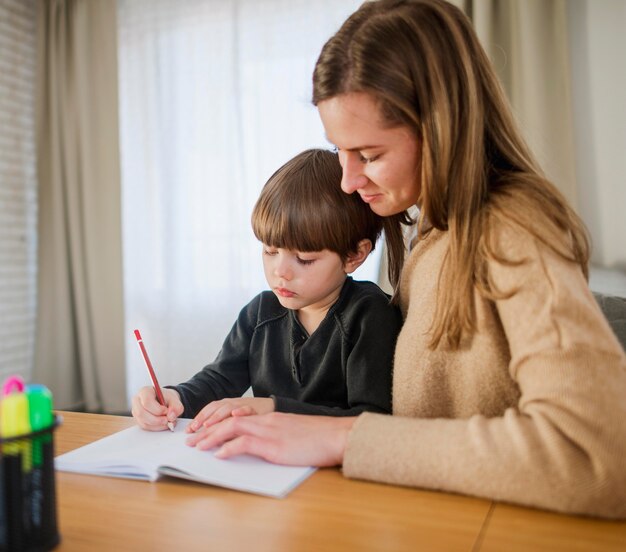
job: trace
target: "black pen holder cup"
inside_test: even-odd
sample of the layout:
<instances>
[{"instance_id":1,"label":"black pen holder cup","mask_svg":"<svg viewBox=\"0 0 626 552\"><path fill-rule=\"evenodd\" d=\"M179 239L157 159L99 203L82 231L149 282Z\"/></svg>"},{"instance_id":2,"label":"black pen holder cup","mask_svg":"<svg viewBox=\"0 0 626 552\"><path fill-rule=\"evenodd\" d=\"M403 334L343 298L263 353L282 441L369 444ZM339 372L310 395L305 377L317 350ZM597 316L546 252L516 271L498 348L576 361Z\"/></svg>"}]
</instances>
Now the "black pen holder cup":
<instances>
[{"instance_id":1,"label":"black pen holder cup","mask_svg":"<svg viewBox=\"0 0 626 552\"><path fill-rule=\"evenodd\" d=\"M61 424L61 418L57 416L50 427L36 432L10 438L0 438L0 542L0 552L29 551L42 551L51 550L59 544L60 540L57 523L53 432Z\"/></svg>"}]
</instances>

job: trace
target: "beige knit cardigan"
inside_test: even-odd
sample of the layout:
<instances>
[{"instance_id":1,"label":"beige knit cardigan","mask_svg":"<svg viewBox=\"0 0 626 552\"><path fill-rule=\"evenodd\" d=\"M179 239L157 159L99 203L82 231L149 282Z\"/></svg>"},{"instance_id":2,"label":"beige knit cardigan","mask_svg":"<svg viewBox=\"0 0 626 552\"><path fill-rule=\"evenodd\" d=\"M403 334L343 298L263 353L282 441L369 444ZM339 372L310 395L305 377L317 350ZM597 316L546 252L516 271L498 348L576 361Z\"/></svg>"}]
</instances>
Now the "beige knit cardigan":
<instances>
[{"instance_id":1,"label":"beige knit cardigan","mask_svg":"<svg viewBox=\"0 0 626 552\"><path fill-rule=\"evenodd\" d=\"M419 241L404 265L399 297L405 320L395 348L392 416L362 413L350 433L342 470L346 476L422 488L449 491L564 512L626 519L626 356L595 301L578 265L565 261L520 228L501 228L499 245L510 259L526 259L525 263L512 267L491 260L488 270L499 290L518 290L511 298L491 302L476 294L477 330L470 345L458 351L429 350L428 343L437 300L438 277L449 242L447 233L433 230Z\"/></svg>"}]
</instances>

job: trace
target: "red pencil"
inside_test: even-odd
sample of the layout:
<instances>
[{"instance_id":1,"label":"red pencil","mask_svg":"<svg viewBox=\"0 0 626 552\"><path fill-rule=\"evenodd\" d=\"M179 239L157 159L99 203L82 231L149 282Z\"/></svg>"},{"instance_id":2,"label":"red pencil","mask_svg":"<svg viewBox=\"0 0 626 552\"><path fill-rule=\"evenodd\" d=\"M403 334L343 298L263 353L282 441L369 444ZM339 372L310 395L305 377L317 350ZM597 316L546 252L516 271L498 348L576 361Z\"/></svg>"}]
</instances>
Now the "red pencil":
<instances>
[{"instance_id":1,"label":"red pencil","mask_svg":"<svg viewBox=\"0 0 626 552\"><path fill-rule=\"evenodd\" d=\"M139 330L135 329L134 333L145 363L147 368L155 390L157 400L161 405L166 406L163 394L149 358L141 336ZM167 424L170 431L174 431L174 424L168 420Z\"/></svg>"}]
</instances>

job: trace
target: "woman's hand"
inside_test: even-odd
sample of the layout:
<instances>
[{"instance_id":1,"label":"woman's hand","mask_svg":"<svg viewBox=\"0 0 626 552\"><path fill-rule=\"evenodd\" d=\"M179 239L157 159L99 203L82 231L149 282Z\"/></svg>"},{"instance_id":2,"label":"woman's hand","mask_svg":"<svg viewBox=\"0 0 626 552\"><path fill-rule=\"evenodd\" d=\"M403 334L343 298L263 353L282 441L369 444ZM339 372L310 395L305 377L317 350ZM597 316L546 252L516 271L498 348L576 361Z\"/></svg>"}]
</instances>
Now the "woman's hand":
<instances>
[{"instance_id":1,"label":"woman's hand","mask_svg":"<svg viewBox=\"0 0 626 552\"><path fill-rule=\"evenodd\" d=\"M214 401L205 406L196 416L192 422L187 426L186 430L189 434L195 432L202 427L209 427L231 416L241 416L255 414L262 414L269 413L274 411L274 402L272 398L256 397L240 397Z\"/></svg>"},{"instance_id":2,"label":"woman's hand","mask_svg":"<svg viewBox=\"0 0 626 552\"><path fill-rule=\"evenodd\" d=\"M151 386L147 386L140 389L138 393L132 398L132 408L131 412L140 427L146 430L153 431L160 431L168 429L168 421L174 422L183 413L184 409L178 392L172 389L166 388L162 389L163 395L165 400L166 406L161 405L156 398L155 389Z\"/></svg>"},{"instance_id":3,"label":"woman's hand","mask_svg":"<svg viewBox=\"0 0 626 552\"><path fill-rule=\"evenodd\" d=\"M199 431L187 439L187 444L204 450L220 446L215 456L222 459L241 454L250 454L278 464L309 466L334 466L342 464L348 436L356 417L307 416L274 412L262 415L234 415Z\"/></svg>"}]
</instances>

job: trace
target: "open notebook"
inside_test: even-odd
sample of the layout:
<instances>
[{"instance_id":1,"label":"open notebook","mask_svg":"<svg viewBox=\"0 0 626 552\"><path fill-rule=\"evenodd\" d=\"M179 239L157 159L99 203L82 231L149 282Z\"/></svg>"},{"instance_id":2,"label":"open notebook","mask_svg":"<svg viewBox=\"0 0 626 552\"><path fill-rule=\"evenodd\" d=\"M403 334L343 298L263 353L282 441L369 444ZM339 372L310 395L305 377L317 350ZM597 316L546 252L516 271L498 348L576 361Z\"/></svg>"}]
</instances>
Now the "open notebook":
<instances>
[{"instance_id":1,"label":"open notebook","mask_svg":"<svg viewBox=\"0 0 626 552\"><path fill-rule=\"evenodd\" d=\"M190 419L178 419L174 433L170 431L154 432L145 431L136 426L118 432L55 458L55 468L61 471L155 481L161 476L166 475L273 497L283 497L312 473L314 468L276 465L254 457L244 455L226 460L215 459L212 451L202 451L184 444L188 434L184 430Z\"/></svg>"}]
</instances>

